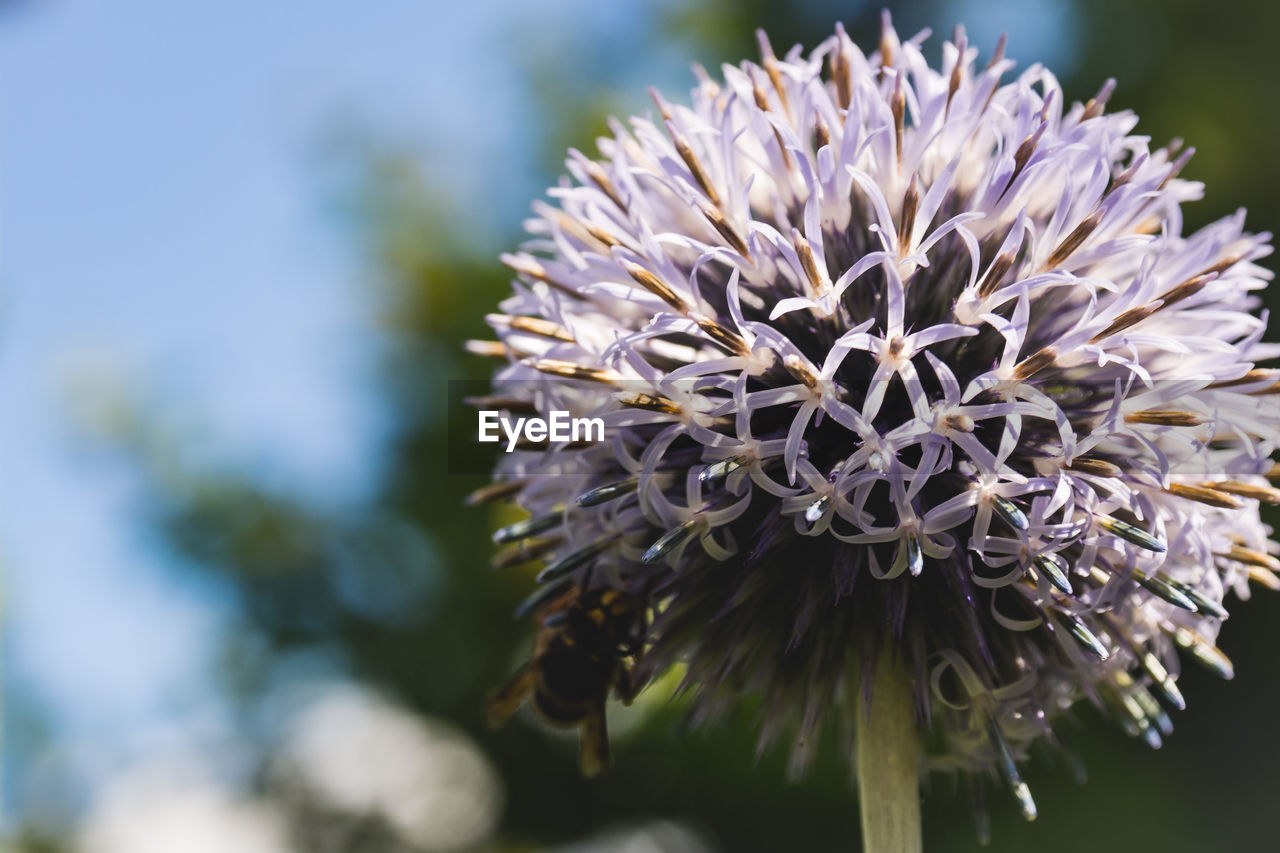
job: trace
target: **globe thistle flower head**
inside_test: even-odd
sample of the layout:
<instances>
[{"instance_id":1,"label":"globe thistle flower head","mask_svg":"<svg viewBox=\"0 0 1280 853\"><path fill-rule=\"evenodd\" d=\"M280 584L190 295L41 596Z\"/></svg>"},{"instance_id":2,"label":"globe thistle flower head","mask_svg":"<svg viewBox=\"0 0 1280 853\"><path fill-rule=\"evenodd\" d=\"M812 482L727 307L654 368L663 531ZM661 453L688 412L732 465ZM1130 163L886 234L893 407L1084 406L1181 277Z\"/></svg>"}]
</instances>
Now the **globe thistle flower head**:
<instances>
[{"instance_id":1,"label":"globe thistle flower head","mask_svg":"<svg viewBox=\"0 0 1280 853\"><path fill-rule=\"evenodd\" d=\"M503 457L487 496L514 497L532 518L497 534L512 546L498 561L547 560L527 614L570 589L618 588L651 608L631 687L681 663L696 722L714 720L750 697L760 698L762 743L788 732L795 772L809 762L824 728L842 732L868 697L875 660L892 654L908 673L928 767L1004 778L1030 818L1036 809L1016 769L1034 743L1061 745L1054 726L1073 703L1086 699L1156 747L1171 728L1165 708L1181 708L1179 651L1230 678L1230 663L1214 645L1229 594L1246 599L1251 581L1275 588L1279 566L1258 506L1280 500L1267 478L1280 429L1276 375L1255 365L1275 356L1255 292L1267 283L1268 236L1245 233L1242 212L1186 235L1180 205L1200 198L1201 186L1180 177L1192 150L1150 147L1131 112L1106 112L1112 81L1085 103L1068 104L1054 75L1037 64L1014 76L1002 42L983 63L959 28L934 69L921 52L925 34L902 42L887 21L877 49L865 54L841 28L815 50L778 57L761 34L762 60L699 75L688 105L653 93L654 113L613 124L597 158L571 151L566 177L527 225L535 239L505 261L515 270L514 293L490 319L499 339L472 348L504 358L494 390L509 409L603 417L606 442L526 444Z\"/></svg>"}]
</instances>

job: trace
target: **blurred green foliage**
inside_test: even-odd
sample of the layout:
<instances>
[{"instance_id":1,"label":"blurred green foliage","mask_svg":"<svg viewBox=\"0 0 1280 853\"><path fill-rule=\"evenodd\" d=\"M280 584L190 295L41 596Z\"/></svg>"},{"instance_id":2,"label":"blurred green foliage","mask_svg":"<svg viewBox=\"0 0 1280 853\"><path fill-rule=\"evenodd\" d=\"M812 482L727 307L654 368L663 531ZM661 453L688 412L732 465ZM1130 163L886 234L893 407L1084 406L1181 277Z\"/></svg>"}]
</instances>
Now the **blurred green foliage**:
<instances>
[{"instance_id":1,"label":"blurred green foliage","mask_svg":"<svg viewBox=\"0 0 1280 853\"><path fill-rule=\"evenodd\" d=\"M857 845L857 811L840 740L833 733L813 773L801 783L786 784L781 749L756 757L752 708L711 731L683 733L678 702L665 705L616 745L616 771L601 781L585 782L576 773L575 744L519 722L497 735L482 729L480 709L487 691L506 678L529 636L509 614L529 585L528 575L489 572L491 512L463 507L462 496L484 479L450 473L446 437L472 425L444 406L448 379L485 376L490 368L462 352L464 338L485 335L482 317L507 292L507 273L495 256L520 242L518 233L467 227L474 205L516 214L527 210L527 197L446 198L428 167L393 151L371 151L354 209L380 285L369 296L380 305L378 397L391 427L375 459L376 487L357 499L299 494L260 482L253 472L158 466L162 440L140 427L130 450L149 485L147 515L177 555L175 570L213 573L234 589L241 630L228 639L226 684L247 718L278 672L277 660L296 652L323 652L351 674L469 732L499 767L509 798L501 835L514 843L549 843L578 838L607 825L653 816L686 820L725 851L850 850ZM1190 671L1185 688L1191 704L1165 750L1154 754L1081 709L1077 746L1092 779L1078 786L1069 767L1038 764L1028 773L1043 815L1037 824L1023 825L1011 804L993 792L993 850L1275 850L1269 812L1280 749L1269 728L1280 693L1274 624L1280 603L1264 595L1231 618L1222 643L1237 663L1238 681L1227 686ZM1179 134L1200 150L1186 175L1208 182L1208 199L1187 210L1194 226L1247 205L1254 231L1275 226L1280 164L1272 152L1280 114L1280 52L1273 46L1280 8L1267 3L1075 0L1078 41L1066 91L1085 99L1110 75L1121 80L1112 108L1134 108L1157 143ZM665 31L704 65L755 54L753 29L766 27L779 51L797 40L813 46L840 15L864 45L876 40L878 8L865 4L709 0L657 7ZM530 68L530 95L538 99L543 120L537 128L510 128L545 154L540 177L549 184L560 174L560 152L569 143L588 150L613 102L589 85L599 71L616 80L618 68ZM976 849L968 801L944 777L931 780L925 808L927 844L934 851ZM901 30L929 22L939 34L951 31L953 5L931 1L900 10ZM643 50L599 59L647 71Z\"/></svg>"}]
</instances>

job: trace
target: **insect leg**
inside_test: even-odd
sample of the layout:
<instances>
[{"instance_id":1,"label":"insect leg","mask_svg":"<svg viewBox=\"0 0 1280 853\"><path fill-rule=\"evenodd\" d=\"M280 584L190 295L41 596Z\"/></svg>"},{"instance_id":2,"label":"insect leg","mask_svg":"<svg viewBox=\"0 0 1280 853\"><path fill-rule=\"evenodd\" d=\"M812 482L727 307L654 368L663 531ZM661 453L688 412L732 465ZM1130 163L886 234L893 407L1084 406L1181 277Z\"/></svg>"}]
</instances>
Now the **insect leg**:
<instances>
[{"instance_id":1,"label":"insect leg","mask_svg":"<svg viewBox=\"0 0 1280 853\"><path fill-rule=\"evenodd\" d=\"M505 684L491 695L486 704L486 721L491 728L500 728L508 722L535 687L536 675L531 664L525 664L518 669Z\"/></svg>"},{"instance_id":2,"label":"insect leg","mask_svg":"<svg viewBox=\"0 0 1280 853\"><path fill-rule=\"evenodd\" d=\"M606 725L605 702L603 696L580 724L580 768L583 775L589 778L598 776L610 766L610 751Z\"/></svg>"}]
</instances>

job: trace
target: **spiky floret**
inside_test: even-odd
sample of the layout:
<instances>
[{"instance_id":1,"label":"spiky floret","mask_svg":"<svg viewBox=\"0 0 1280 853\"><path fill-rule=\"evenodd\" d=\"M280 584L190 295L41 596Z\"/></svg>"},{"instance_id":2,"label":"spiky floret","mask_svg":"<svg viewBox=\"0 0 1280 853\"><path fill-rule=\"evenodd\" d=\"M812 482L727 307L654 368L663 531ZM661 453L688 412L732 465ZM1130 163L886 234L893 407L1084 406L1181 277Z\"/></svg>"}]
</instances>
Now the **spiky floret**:
<instances>
[{"instance_id":1,"label":"spiky floret","mask_svg":"<svg viewBox=\"0 0 1280 853\"><path fill-rule=\"evenodd\" d=\"M716 717L749 695L762 698L764 743L782 727L795 730L794 768L802 770L825 720L848 721L867 683L868 663L891 642L913 676L918 719L934 767L1003 774L1031 816L1035 809L1015 767L1035 741L1055 742L1054 719L1082 697L1113 713L1126 728L1157 746L1170 725L1160 703L1180 708L1177 647L1229 677L1231 665L1214 646L1227 589L1247 597L1249 579L1274 587L1278 563L1257 506L1280 498L1266 480L1280 430L1279 377L1255 364L1276 355L1254 294L1271 276L1254 262L1269 253L1268 236L1243 232L1243 212L1184 236L1179 205L1200 196L1201 186L1177 177L1191 154L1176 144L1152 151L1130 112L1105 113L1111 81L1089 102L1068 107L1055 77L1037 64L1008 82L1002 43L984 66L958 29L936 70L886 23L878 49L867 56L840 29L808 56L797 47L780 60L761 34L762 62L723 67L723 83L701 71L689 107L654 96L656 114L613 125L598 160L571 151L566 178L527 225L537 239L504 260L516 271L515 292L490 319L501 341L476 346L506 359L493 384L512 406L604 416L610 428L605 444L533 446L504 458L495 477L539 523L503 560L548 559L530 608L565 586L613 585L650 598L655 612L640 678L683 661L698 720Z\"/></svg>"}]
</instances>

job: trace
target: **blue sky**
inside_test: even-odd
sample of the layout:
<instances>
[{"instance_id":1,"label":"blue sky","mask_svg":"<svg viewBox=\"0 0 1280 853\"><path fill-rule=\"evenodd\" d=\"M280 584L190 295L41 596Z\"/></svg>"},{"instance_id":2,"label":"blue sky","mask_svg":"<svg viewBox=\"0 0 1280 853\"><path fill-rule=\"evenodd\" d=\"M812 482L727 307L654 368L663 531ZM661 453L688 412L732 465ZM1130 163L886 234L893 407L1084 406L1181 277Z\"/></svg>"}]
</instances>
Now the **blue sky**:
<instances>
[{"instance_id":1,"label":"blue sky","mask_svg":"<svg viewBox=\"0 0 1280 853\"><path fill-rule=\"evenodd\" d=\"M510 123L521 115L519 67L493 59L521 24L519 4L385 3L174 3L157 0L26 3L0 17L0 211L0 399L5 440L0 446L0 548L7 602L4 674L21 699L48 713L73 745L76 761L105 770L161 725L207 714L211 698L202 686L222 611L216 590L175 582L137 522L130 472L80 448L69 417L86 389L119 378L206 423L214 444L306 484L358 483L377 423L359 389L368 368L368 307L359 290L367 281L354 236L332 216L326 170L316 154L336 130L355 125L412 147L460 197L480 195L488 182L517 179L523 163L508 153ZM590 3L560 2L552 15L587 16Z\"/></svg>"},{"instance_id":2,"label":"blue sky","mask_svg":"<svg viewBox=\"0 0 1280 853\"><path fill-rule=\"evenodd\" d=\"M132 515L133 484L126 471L78 450L67 418L84 383L120 375L207 420L218 442L308 482L351 482L371 434L358 391L367 326L353 241L326 212L325 191L314 156L318 141L341 122L359 121L397 138L430 140L432 119L463 108L466 89L432 84L473 45L445 35L464 32L420 3L387 4L355 15L336 4L93 2L30 4L0 18L1 121L0 376L5 440L0 447L0 544L8 602L5 671L79 741L121 745L158 719L181 716L207 700L200 686L220 608L211 590L178 586L165 572ZM468 181L465 161L453 173Z\"/></svg>"},{"instance_id":3,"label":"blue sky","mask_svg":"<svg viewBox=\"0 0 1280 853\"><path fill-rule=\"evenodd\" d=\"M496 186L529 179L529 161L514 154L521 124L532 119L513 42L530 52L586 47L598 32L624 39L647 19L638 0L617 5L565 0L540 5L536 15L514 0L487 3L185 2L166 0L27 2L0 14L0 317L0 471L0 558L7 604L4 676L86 751L88 764L106 768L160 723L206 716L212 699L202 686L222 612L216 590L176 582L136 521L129 471L80 449L68 417L84 388L117 376L206 422L217 446L305 484L359 483L378 424L361 389L369 367L369 306L360 293L368 278L354 236L332 215L332 179L319 153L336 130L354 125L411 147L460 198L482 198ZM988 47L997 35L977 3L963 10L975 41ZM688 83L684 53L673 45L670 57L666 87ZM1051 52L1023 35L1021 57ZM641 106L645 81L637 81L630 102ZM1047 15L1059 4L1039 0Z\"/></svg>"}]
</instances>

